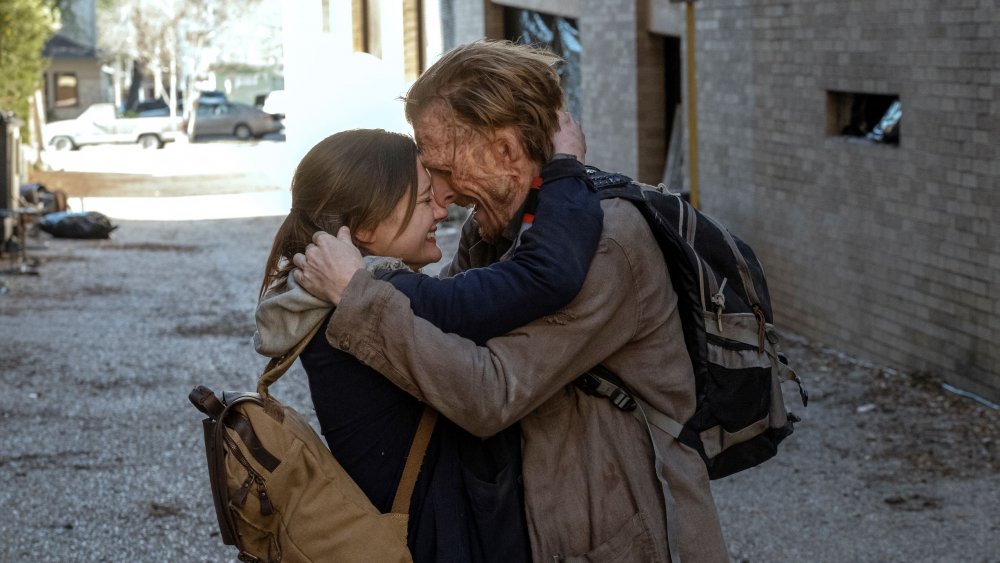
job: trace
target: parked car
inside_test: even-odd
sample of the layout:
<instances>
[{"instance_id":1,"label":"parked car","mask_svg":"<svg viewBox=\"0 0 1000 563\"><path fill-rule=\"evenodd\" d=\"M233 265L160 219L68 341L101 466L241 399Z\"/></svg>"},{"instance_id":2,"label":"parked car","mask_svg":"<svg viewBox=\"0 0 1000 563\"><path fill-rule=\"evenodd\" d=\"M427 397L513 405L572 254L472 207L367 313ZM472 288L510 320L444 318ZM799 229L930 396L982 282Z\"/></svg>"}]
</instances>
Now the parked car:
<instances>
[{"instance_id":1,"label":"parked car","mask_svg":"<svg viewBox=\"0 0 1000 563\"><path fill-rule=\"evenodd\" d=\"M170 112L168 103L162 98L140 102L136 105L135 112L138 117L147 117L168 116ZM176 102L176 115L183 115L183 100L179 97Z\"/></svg>"},{"instance_id":2,"label":"parked car","mask_svg":"<svg viewBox=\"0 0 1000 563\"><path fill-rule=\"evenodd\" d=\"M228 102L228 98L225 92L214 90L198 91L198 102L206 104L219 104Z\"/></svg>"},{"instance_id":3,"label":"parked car","mask_svg":"<svg viewBox=\"0 0 1000 563\"><path fill-rule=\"evenodd\" d=\"M89 106L81 115L74 119L51 122L45 125L43 135L45 144L56 150L75 150L84 145L115 143L135 143L146 149L161 148L167 143L186 136L186 123L182 118L158 117L121 117L112 103L99 103Z\"/></svg>"},{"instance_id":4,"label":"parked car","mask_svg":"<svg viewBox=\"0 0 1000 563\"><path fill-rule=\"evenodd\" d=\"M195 115L192 134L196 137L201 137L207 135L230 135L242 140L261 137L267 134L281 131L283 127L281 120L275 116L249 105L235 102L225 102L216 104L199 103Z\"/></svg>"}]
</instances>

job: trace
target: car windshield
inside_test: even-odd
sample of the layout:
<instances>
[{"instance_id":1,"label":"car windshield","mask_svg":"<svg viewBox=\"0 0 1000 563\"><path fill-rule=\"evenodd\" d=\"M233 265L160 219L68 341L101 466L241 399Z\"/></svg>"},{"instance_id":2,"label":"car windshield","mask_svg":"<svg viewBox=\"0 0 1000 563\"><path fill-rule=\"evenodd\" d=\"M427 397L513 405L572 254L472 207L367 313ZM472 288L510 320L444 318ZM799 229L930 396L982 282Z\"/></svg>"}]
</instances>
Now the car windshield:
<instances>
[{"instance_id":1,"label":"car windshield","mask_svg":"<svg viewBox=\"0 0 1000 563\"><path fill-rule=\"evenodd\" d=\"M232 112L232 108L227 104L199 104L197 111L197 115L202 116L221 115Z\"/></svg>"}]
</instances>

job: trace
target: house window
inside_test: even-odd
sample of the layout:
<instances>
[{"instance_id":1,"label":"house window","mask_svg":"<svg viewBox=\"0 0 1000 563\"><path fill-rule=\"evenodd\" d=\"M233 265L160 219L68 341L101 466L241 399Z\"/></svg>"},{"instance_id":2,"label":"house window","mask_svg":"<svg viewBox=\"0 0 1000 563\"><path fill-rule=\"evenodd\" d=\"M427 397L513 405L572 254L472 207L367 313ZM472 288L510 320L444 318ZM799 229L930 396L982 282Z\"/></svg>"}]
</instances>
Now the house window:
<instances>
[{"instance_id":1,"label":"house window","mask_svg":"<svg viewBox=\"0 0 1000 563\"><path fill-rule=\"evenodd\" d=\"M54 106L59 108L66 107L75 107L79 105L78 90L78 83L76 75L71 73L57 73L54 75L55 89L55 101Z\"/></svg>"},{"instance_id":2,"label":"house window","mask_svg":"<svg viewBox=\"0 0 1000 563\"><path fill-rule=\"evenodd\" d=\"M370 53L378 58L382 58L382 6L380 0L353 0L353 42L355 51Z\"/></svg>"},{"instance_id":3,"label":"house window","mask_svg":"<svg viewBox=\"0 0 1000 563\"><path fill-rule=\"evenodd\" d=\"M901 100L898 95L874 94L827 91L827 135L832 136L839 136L862 139L872 142L893 145L899 145L902 110Z\"/></svg>"},{"instance_id":4,"label":"house window","mask_svg":"<svg viewBox=\"0 0 1000 563\"><path fill-rule=\"evenodd\" d=\"M581 119L582 106L581 71L581 47L577 22L573 19L549 15L527 10L507 8L504 11L504 21L505 37L516 42L547 47L564 59L565 63L557 69L560 76L561 84L567 99L567 108L577 120Z\"/></svg>"}]
</instances>

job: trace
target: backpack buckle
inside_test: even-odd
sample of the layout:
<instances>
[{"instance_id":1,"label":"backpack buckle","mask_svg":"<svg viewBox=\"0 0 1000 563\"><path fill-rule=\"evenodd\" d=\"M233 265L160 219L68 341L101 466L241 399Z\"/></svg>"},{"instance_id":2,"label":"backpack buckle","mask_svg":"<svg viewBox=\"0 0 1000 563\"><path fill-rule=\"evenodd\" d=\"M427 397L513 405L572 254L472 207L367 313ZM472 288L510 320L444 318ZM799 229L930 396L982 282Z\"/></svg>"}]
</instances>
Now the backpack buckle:
<instances>
[{"instance_id":1,"label":"backpack buckle","mask_svg":"<svg viewBox=\"0 0 1000 563\"><path fill-rule=\"evenodd\" d=\"M574 384L589 395L606 398L618 409L627 412L634 411L637 407L637 403L626 389L621 385L608 378L588 372L575 379ZM611 377L618 378L615 376L611 375Z\"/></svg>"},{"instance_id":2,"label":"backpack buckle","mask_svg":"<svg viewBox=\"0 0 1000 563\"><path fill-rule=\"evenodd\" d=\"M628 393L618 387L608 398L617 408L623 411L632 411L636 409L637 405L636 401Z\"/></svg>"}]
</instances>

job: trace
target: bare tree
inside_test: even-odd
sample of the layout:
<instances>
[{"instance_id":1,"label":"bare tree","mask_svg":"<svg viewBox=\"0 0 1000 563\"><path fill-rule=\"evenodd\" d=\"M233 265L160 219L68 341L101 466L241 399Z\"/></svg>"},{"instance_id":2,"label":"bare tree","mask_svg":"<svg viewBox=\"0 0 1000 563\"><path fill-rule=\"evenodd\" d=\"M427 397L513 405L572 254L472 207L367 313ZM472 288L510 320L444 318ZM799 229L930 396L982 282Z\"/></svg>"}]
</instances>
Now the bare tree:
<instances>
[{"instance_id":1,"label":"bare tree","mask_svg":"<svg viewBox=\"0 0 1000 563\"><path fill-rule=\"evenodd\" d=\"M185 102L189 107L194 80L213 62L211 54L224 35L228 25L238 22L240 18L259 4L260 0L100 0L99 5L98 37L101 49L112 56L118 80L126 76L127 67L131 67L131 83L125 105L127 109L134 109L138 99L139 85L144 74L151 73L154 83L154 96L165 100L173 116L176 111L178 90L183 86Z\"/></svg>"}]
</instances>

